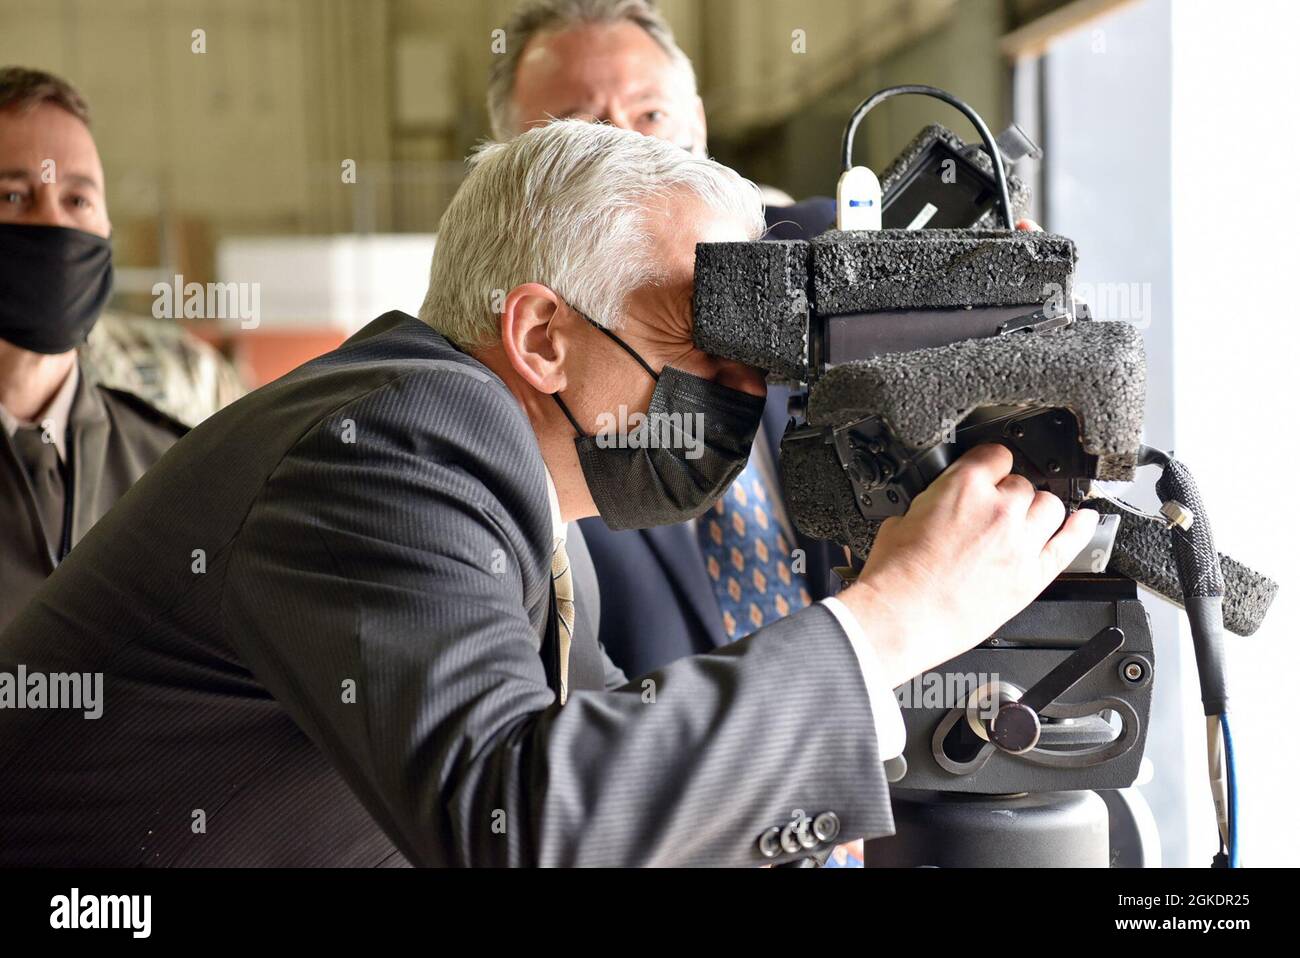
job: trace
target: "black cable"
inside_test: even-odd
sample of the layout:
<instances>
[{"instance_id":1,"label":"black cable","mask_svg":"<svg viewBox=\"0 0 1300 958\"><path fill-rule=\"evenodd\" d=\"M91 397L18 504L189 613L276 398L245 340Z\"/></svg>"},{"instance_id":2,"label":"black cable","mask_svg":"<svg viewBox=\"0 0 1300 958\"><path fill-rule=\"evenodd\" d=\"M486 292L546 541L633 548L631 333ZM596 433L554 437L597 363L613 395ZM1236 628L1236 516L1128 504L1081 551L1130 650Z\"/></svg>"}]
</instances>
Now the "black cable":
<instances>
[{"instance_id":1,"label":"black cable","mask_svg":"<svg viewBox=\"0 0 1300 958\"><path fill-rule=\"evenodd\" d=\"M977 112L962 100L936 87L918 84L908 84L883 89L864 100L853 112L845 131L842 146L842 163L844 173L852 168L853 146L859 124L871 110L881 103L897 95L914 94L933 97L951 105L963 114L972 124L979 134L985 150L991 158L1003 216L1007 229L1014 230L1015 226L1011 203L1002 156L989 129Z\"/></svg>"},{"instance_id":2,"label":"black cable","mask_svg":"<svg viewBox=\"0 0 1300 958\"><path fill-rule=\"evenodd\" d=\"M1138 466L1154 465L1158 465L1163 468L1170 460L1171 456L1163 450L1143 444L1140 448L1138 462Z\"/></svg>"},{"instance_id":3,"label":"black cable","mask_svg":"<svg viewBox=\"0 0 1300 958\"><path fill-rule=\"evenodd\" d=\"M1190 470L1180 461L1158 449L1143 444L1138 457L1139 466L1156 465L1162 469L1155 489L1163 505L1174 502L1191 513L1191 525L1186 528L1171 522L1170 531L1176 571L1183 593L1183 603L1191 633L1204 712L1213 724L1206 723L1210 757L1218 754L1226 775L1226 783L1216 777L1214 763L1210 766L1211 786L1218 804L1221 787L1227 792L1222 797L1226 810L1228 837L1226 843L1220 834L1220 851L1213 859L1213 867L1238 867L1238 845L1236 827L1236 780L1235 759L1227 717L1228 701L1222 611L1225 583L1206 508Z\"/></svg>"}]
</instances>

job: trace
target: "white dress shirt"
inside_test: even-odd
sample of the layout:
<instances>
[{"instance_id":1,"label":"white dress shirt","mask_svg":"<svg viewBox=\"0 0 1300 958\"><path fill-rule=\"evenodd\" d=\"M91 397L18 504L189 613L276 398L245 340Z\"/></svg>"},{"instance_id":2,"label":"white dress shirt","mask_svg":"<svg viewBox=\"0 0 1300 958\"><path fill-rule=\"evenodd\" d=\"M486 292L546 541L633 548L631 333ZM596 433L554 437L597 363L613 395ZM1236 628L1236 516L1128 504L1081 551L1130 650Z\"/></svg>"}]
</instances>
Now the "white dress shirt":
<instances>
[{"instance_id":1,"label":"white dress shirt","mask_svg":"<svg viewBox=\"0 0 1300 958\"><path fill-rule=\"evenodd\" d=\"M898 700L882 676L878 660L862 627L844 604L834 597L827 597L820 602L836 619L841 626L856 656L868 695L875 727L879 755L882 761L901 755L905 748L906 734ZM562 518L556 489L550 472L544 466L553 527L553 538L558 541L567 540L567 530Z\"/></svg>"}]
</instances>

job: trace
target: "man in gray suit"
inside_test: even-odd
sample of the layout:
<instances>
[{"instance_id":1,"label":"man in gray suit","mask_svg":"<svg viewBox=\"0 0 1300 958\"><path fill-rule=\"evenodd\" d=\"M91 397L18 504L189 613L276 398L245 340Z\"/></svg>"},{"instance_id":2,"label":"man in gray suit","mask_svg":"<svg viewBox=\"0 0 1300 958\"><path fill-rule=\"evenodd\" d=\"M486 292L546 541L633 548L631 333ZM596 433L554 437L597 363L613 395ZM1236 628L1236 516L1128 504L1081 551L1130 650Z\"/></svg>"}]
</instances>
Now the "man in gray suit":
<instances>
[{"instance_id":1,"label":"man in gray suit","mask_svg":"<svg viewBox=\"0 0 1300 958\"><path fill-rule=\"evenodd\" d=\"M598 511L613 524L673 521L701 513L743 466L763 402L760 372L698 352L690 341L694 244L754 238L763 226L756 191L727 168L633 132L568 120L482 151L443 220L421 320L390 312L333 352L237 402L190 432L95 528L0 638L0 863L119 865L741 865L790 860L853 837L886 835L893 825L880 758L902 748L894 685L971 647L1035 596L1089 539L1091 513L1064 519L1063 504L1009 473L1010 455L995 446L974 450L884 529L860 583L711 654L686 658L629 683L605 658L566 560L565 523ZM610 418L677 416L665 442L608 427Z\"/></svg>"}]
</instances>

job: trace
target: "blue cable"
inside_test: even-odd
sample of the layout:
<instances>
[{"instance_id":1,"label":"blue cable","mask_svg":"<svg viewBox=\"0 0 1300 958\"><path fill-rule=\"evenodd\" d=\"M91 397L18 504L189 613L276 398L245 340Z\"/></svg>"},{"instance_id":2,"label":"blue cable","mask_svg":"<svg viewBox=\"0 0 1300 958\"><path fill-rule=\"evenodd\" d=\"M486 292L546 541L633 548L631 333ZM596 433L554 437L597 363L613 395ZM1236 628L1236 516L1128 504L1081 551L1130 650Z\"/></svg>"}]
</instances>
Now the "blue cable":
<instances>
[{"instance_id":1,"label":"blue cable","mask_svg":"<svg viewBox=\"0 0 1300 958\"><path fill-rule=\"evenodd\" d=\"M1230 839L1228 852L1230 868L1239 868L1238 802L1234 747L1227 714L1226 712L1219 715L1224 739L1225 758L1228 780L1228 810Z\"/></svg>"}]
</instances>

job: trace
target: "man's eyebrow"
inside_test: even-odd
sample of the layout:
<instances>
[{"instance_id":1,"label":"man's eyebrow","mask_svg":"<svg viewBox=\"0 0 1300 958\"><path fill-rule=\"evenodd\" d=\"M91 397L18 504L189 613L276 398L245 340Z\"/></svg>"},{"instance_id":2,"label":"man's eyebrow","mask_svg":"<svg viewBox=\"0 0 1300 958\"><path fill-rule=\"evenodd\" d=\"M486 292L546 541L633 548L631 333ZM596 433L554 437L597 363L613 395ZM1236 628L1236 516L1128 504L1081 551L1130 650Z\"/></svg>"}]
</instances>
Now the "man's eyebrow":
<instances>
[{"instance_id":1,"label":"man's eyebrow","mask_svg":"<svg viewBox=\"0 0 1300 958\"><path fill-rule=\"evenodd\" d=\"M653 100L661 100L666 96L659 87L648 87L629 96L628 102L638 104ZM567 119L579 115L598 115L586 106L574 106L562 111L555 111L549 115L556 119Z\"/></svg>"},{"instance_id":2,"label":"man's eyebrow","mask_svg":"<svg viewBox=\"0 0 1300 958\"><path fill-rule=\"evenodd\" d=\"M71 184L89 188L98 191L100 190L100 183L91 175L74 173L64 177L64 182Z\"/></svg>"},{"instance_id":3,"label":"man's eyebrow","mask_svg":"<svg viewBox=\"0 0 1300 958\"><path fill-rule=\"evenodd\" d=\"M62 181L69 184L92 189L98 192L101 188L97 180L88 174L73 173L62 177ZM39 178L35 176L28 170L19 168L0 169L0 180L17 180L27 182L32 182Z\"/></svg>"},{"instance_id":4,"label":"man's eyebrow","mask_svg":"<svg viewBox=\"0 0 1300 958\"><path fill-rule=\"evenodd\" d=\"M548 120L561 119L568 119L577 116L599 116L599 111L593 108L593 104L589 102L568 105L563 111L548 111L547 116Z\"/></svg>"}]
</instances>

